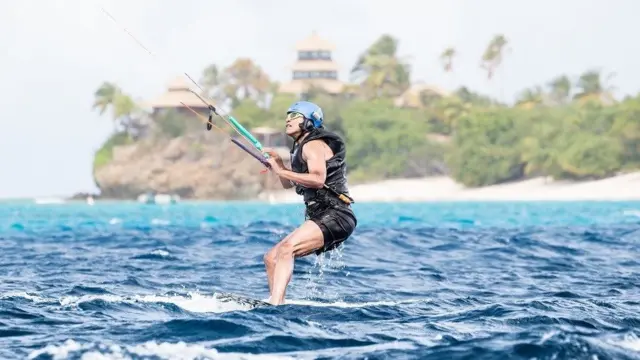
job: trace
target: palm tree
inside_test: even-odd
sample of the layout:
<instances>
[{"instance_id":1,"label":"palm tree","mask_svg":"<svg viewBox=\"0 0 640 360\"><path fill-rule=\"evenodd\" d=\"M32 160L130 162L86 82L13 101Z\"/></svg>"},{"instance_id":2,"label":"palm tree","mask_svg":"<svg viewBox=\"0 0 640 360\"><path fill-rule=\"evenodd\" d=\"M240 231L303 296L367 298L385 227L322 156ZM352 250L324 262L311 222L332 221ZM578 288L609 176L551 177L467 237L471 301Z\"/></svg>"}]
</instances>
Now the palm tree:
<instances>
[{"instance_id":1,"label":"palm tree","mask_svg":"<svg viewBox=\"0 0 640 360\"><path fill-rule=\"evenodd\" d=\"M501 34L497 34L499 35L494 36L485 50L481 59L481 67L487 71L487 75L488 81L492 79L495 73L502 63L503 58L506 47L508 42L506 38ZM504 87L500 86L500 98L503 99L503 88Z\"/></svg>"},{"instance_id":2,"label":"palm tree","mask_svg":"<svg viewBox=\"0 0 640 360\"><path fill-rule=\"evenodd\" d=\"M459 98L462 102L471 104L473 106L485 107L490 106L498 102L487 96L474 92L463 86L455 91L454 95Z\"/></svg>"},{"instance_id":3,"label":"palm tree","mask_svg":"<svg viewBox=\"0 0 640 360\"><path fill-rule=\"evenodd\" d=\"M447 133L454 134L457 126L458 120L464 116L468 115L472 108L472 104L465 102L457 96L435 97L432 95L428 95L423 92L421 95L421 102L431 110L434 114L448 129Z\"/></svg>"},{"instance_id":4,"label":"palm tree","mask_svg":"<svg viewBox=\"0 0 640 360\"><path fill-rule=\"evenodd\" d=\"M132 129L139 126L138 122L139 116L137 116L140 109L135 102L131 97L119 91L113 103L113 115L119 124L123 127L125 132L129 133Z\"/></svg>"},{"instance_id":5,"label":"palm tree","mask_svg":"<svg viewBox=\"0 0 640 360\"><path fill-rule=\"evenodd\" d=\"M487 71L487 76L489 80L492 78L496 70L502 63L504 52L508 42L504 35L498 33L490 42L482 56L481 63L481 67Z\"/></svg>"},{"instance_id":6,"label":"palm tree","mask_svg":"<svg viewBox=\"0 0 640 360\"><path fill-rule=\"evenodd\" d=\"M352 76L362 75L366 76L368 73L366 65L367 59L369 57L382 56L395 57L397 51L398 41L390 35L383 35L371 45L369 47L364 53L360 55L356 63L353 67L351 71Z\"/></svg>"},{"instance_id":7,"label":"palm tree","mask_svg":"<svg viewBox=\"0 0 640 360\"><path fill-rule=\"evenodd\" d=\"M99 110L99 114L103 115L106 111L110 110L114 128L114 132L118 132L118 125L122 126L126 132L133 126L137 118L137 113L140 109L132 98L122 92L122 90L116 85L110 82L105 82L98 87L94 94L95 99L92 108Z\"/></svg>"},{"instance_id":8,"label":"palm tree","mask_svg":"<svg viewBox=\"0 0 640 360\"><path fill-rule=\"evenodd\" d=\"M383 35L361 55L352 69L351 74L354 81L361 84L363 92L370 98L384 96L398 96L410 86L410 69L408 64L397 56L397 47L398 43L396 39L388 35Z\"/></svg>"},{"instance_id":9,"label":"palm tree","mask_svg":"<svg viewBox=\"0 0 640 360\"><path fill-rule=\"evenodd\" d=\"M93 109L99 109L99 114L102 115L106 112L113 102L117 92L120 90L115 84L108 82L103 82L94 93L94 103L92 106Z\"/></svg>"},{"instance_id":10,"label":"palm tree","mask_svg":"<svg viewBox=\"0 0 640 360\"><path fill-rule=\"evenodd\" d=\"M450 73L450 75L453 71L453 59L457 54L456 50L452 47L447 47L441 54L439 58L441 63L442 63L443 69L445 73ZM449 79L452 80L454 79Z\"/></svg>"},{"instance_id":11,"label":"palm tree","mask_svg":"<svg viewBox=\"0 0 640 360\"><path fill-rule=\"evenodd\" d=\"M448 73L453 71L453 59L457 54L456 50L452 47L448 47L448 48L444 50L441 54L439 58L442 63L444 71Z\"/></svg>"},{"instance_id":12,"label":"palm tree","mask_svg":"<svg viewBox=\"0 0 640 360\"><path fill-rule=\"evenodd\" d=\"M566 75L562 75L555 78L548 83L551 90L550 95L551 100L556 104L565 104L569 101L572 85L570 79Z\"/></svg>"},{"instance_id":13,"label":"palm tree","mask_svg":"<svg viewBox=\"0 0 640 360\"><path fill-rule=\"evenodd\" d=\"M539 86L534 87L536 88L531 89L527 89L523 91L516 103L516 106L528 109L541 105L545 102L545 95L543 89Z\"/></svg>"},{"instance_id":14,"label":"palm tree","mask_svg":"<svg viewBox=\"0 0 640 360\"><path fill-rule=\"evenodd\" d=\"M367 57L365 64L369 67L370 74L363 83L365 90L370 94L377 97L384 96L399 96L409 85L408 71L408 66L399 62L398 58L386 56Z\"/></svg>"},{"instance_id":15,"label":"palm tree","mask_svg":"<svg viewBox=\"0 0 640 360\"><path fill-rule=\"evenodd\" d=\"M99 115L103 115L106 111L113 108L115 102L117 97L120 92L119 87L113 83L109 82L103 82L94 93L94 102L91 109L99 109ZM117 128L117 118L113 112L112 117L114 129L114 133Z\"/></svg>"},{"instance_id":16,"label":"palm tree","mask_svg":"<svg viewBox=\"0 0 640 360\"><path fill-rule=\"evenodd\" d=\"M610 73L603 81L601 71L597 70L589 70L582 74L579 78L576 85L581 90L573 97L580 102L584 102L593 100L602 103L611 103L615 101L613 97L614 86L608 84L615 75L615 73Z\"/></svg>"}]
</instances>

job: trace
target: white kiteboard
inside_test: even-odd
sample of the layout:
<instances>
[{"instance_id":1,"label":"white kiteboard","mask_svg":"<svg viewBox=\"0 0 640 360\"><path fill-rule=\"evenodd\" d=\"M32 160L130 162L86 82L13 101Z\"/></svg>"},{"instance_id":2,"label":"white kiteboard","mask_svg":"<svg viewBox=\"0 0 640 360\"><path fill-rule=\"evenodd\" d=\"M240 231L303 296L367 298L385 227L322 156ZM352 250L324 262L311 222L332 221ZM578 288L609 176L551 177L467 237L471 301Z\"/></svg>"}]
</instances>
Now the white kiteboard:
<instances>
[{"instance_id":1,"label":"white kiteboard","mask_svg":"<svg viewBox=\"0 0 640 360\"><path fill-rule=\"evenodd\" d=\"M232 302L243 306L247 306L250 308L254 308L268 306L273 306L270 303L260 300L253 299L241 296L236 294L226 293L217 292L215 297L222 302Z\"/></svg>"}]
</instances>

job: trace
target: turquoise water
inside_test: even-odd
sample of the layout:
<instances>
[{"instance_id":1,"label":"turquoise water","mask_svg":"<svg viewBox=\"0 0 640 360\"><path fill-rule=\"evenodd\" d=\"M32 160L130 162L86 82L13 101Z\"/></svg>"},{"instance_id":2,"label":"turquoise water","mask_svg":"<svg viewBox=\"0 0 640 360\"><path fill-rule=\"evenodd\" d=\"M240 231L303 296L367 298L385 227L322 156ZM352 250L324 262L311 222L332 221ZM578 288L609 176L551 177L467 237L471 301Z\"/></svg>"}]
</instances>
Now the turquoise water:
<instances>
[{"instance_id":1,"label":"turquoise water","mask_svg":"<svg viewBox=\"0 0 640 360\"><path fill-rule=\"evenodd\" d=\"M0 204L1 288L0 357L5 358L134 358L250 358L260 355L276 358L511 359L640 358L640 203L636 202L355 204L359 227L343 248L324 256L298 259L285 306L250 309L216 298L216 293L229 292L257 299L268 298L262 255L303 220L302 205L269 205L254 203L188 203L164 206L98 202L94 207L81 203L60 205Z\"/></svg>"}]
</instances>

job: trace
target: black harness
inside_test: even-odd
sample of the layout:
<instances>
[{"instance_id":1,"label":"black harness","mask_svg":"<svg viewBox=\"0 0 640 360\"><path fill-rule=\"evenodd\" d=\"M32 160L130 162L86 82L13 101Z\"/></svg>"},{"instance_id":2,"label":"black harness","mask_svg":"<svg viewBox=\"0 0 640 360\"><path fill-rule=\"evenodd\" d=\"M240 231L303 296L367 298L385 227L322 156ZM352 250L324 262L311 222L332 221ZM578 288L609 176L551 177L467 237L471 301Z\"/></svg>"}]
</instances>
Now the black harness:
<instances>
[{"instance_id":1,"label":"black harness","mask_svg":"<svg viewBox=\"0 0 640 360\"><path fill-rule=\"evenodd\" d=\"M331 208L342 208L349 207L354 201L348 194L346 182L346 171L345 158L346 152L345 145L341 138L337 135L320 128L316 128L309 131L307 136L299 142L295 141L290 151L291 155L291 164L292 170L298 173L308 173L308 168L306 162L302 156L302 147L308 142L321 139L332 149L334 156L327 161L327 179L322 189L311 189L295 183L296 191L299 195L303 195L305 204L307 205L307 213L314 215Z\"/></svg>"}]
</instances>

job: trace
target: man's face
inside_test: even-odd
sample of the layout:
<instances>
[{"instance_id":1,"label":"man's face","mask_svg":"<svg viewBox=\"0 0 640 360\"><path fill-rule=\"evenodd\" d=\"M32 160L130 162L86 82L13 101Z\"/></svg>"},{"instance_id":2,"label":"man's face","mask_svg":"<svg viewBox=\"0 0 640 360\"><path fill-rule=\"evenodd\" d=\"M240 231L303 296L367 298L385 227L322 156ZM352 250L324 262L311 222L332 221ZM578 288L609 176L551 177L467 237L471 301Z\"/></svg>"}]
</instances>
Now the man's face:
<instances>
[{"instance_id":1,"label":"man's face","mask_svg":"<svg viewBox=\"0 0 640 360\"><path fill-rule=\"evenodd\" d=\"M286 119L285 133L291 137L296 137L302 132L301 127L302 122L303 124L304 118L301 114L297 113L288 113Z\"/></svg>"}]
</instances>

